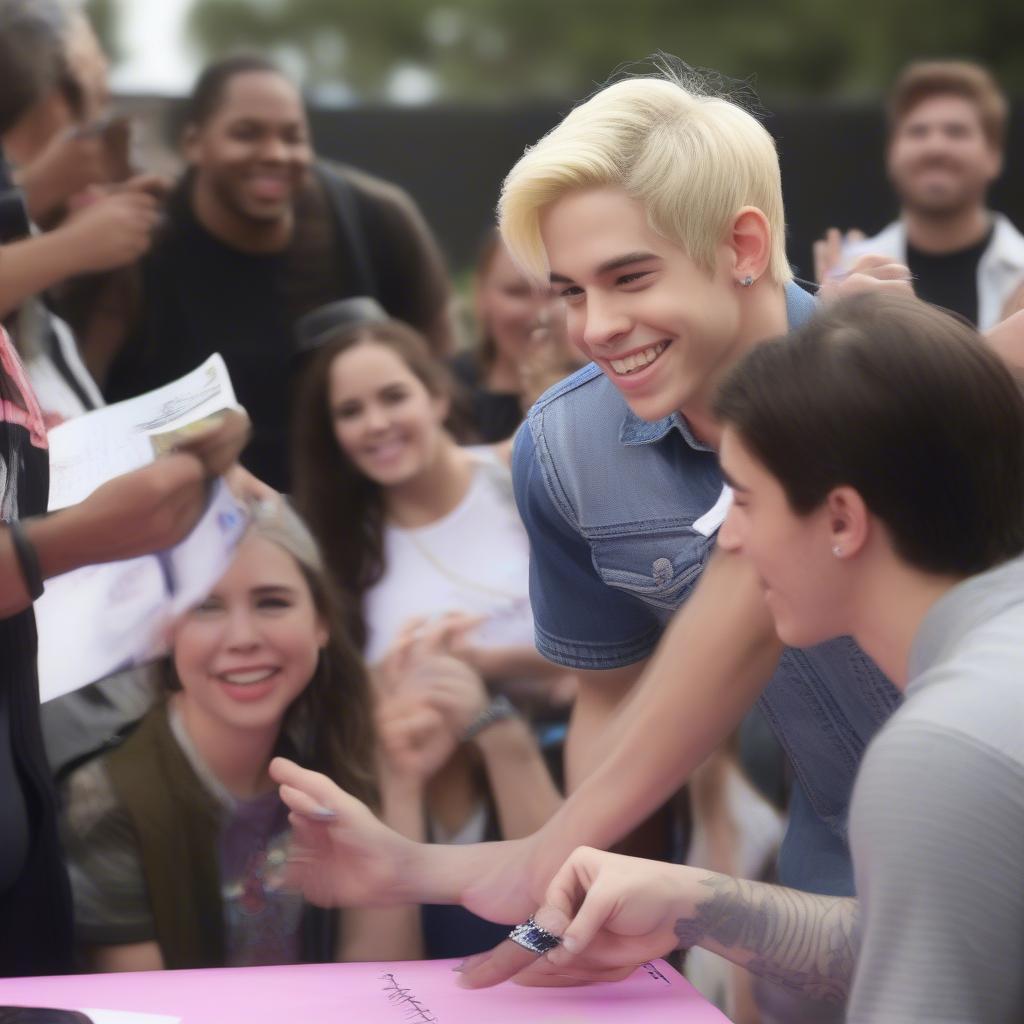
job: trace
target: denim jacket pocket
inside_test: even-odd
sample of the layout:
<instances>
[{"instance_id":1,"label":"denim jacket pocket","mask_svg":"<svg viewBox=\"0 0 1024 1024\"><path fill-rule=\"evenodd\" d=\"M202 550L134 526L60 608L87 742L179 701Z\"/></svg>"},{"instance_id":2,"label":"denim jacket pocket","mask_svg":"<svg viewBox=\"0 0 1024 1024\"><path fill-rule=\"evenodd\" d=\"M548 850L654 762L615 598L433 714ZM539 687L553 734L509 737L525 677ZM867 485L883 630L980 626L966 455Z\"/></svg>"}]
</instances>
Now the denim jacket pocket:
<instances>
[{"instance_id":1,"label":"denim jacket pocket","mask_svg":"<svg viewBox=\"0 0 1024 1024\"><path fill-rule=\"evenodd\" d=\"M605 528L589 537L595 567L603 582L614 589L637 598L651 608L664 620L681 605L698 579L708 559L714 540L695 533L689 526L677 523L649 523L628 524L613 528Z\"/></svg>"}]
</instances>

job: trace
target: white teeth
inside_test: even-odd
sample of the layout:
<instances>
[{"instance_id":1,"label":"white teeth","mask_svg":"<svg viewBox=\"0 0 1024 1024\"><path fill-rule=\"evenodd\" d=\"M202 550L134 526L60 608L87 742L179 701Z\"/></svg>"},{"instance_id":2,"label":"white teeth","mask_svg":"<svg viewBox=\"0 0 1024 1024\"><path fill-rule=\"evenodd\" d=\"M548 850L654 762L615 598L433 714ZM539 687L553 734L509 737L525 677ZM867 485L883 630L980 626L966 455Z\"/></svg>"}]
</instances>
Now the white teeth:
<instances>
[{"instance_id":1,"label":"white teeth","mask_svg":"<svg viewBox=\"0 0 1024 1024\"><path fill-rule=\"evenodd\" d=\"M616 373L626 375L646 366L655 361L667 346L668 342L663 341L651 347L617 360L610 360L610 364Z\"/></svg>"},{"instance_id":2,"label":"white teeth","mask_svg":"<svg viewBox=\"0 0 1024 1024\"><path fill-rule=\"evenodd\" d=\"M276 670L272 668L244 672L230 673L223 673L221 676L225 681L234 685L252 685L263 681L269 678Z\"/></svg>"}]
</instances>

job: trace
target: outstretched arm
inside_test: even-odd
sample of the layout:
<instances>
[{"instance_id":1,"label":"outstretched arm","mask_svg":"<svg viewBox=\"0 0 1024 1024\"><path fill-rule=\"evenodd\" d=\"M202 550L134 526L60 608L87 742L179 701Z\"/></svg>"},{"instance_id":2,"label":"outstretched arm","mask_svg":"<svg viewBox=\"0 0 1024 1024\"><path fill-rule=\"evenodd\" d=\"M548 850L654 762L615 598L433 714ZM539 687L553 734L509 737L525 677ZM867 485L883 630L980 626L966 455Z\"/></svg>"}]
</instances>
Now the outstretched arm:
<instances>
[{"instance_id":1,"label":"outstretched arm","mask_svg":"<svg viewBox=\"0 0 1024 1024\"><path fill-rule=\"evenodd\" d=\"M538 904L550 879L580 841L603 847L613 843L646 818L672 794L739 721L761 691L780 654L756 578L749 566L737 556L719 551L706 571L697 592L676 618L636 692L615 723L605 758L543 828L527 839L504 843L447 847L415 845L387 829L364 807L324 778L277 759L270 772L282 786L282 796L296 814L297 853L293 876L314 902L365 904L404 902L462 903L477 914L509 923L523 920ZM317 818L318 806L329 814Z\"/></svg>"},{"instance_id":2,"label":"outstretched arm","mask_svg":"<svg viewBox=\"0 0 1024 1024\"><path fill-rule=\"evenodd\" d=\"M720 744L754 703L774 669L781 651L754 571L744 558L717 550L692 597L676 615L635 689L604 735L604 753L545 828L532 869L531 888L537 897L569 853L581 842L606 849L648 817L686 781L692 771ZM483 900L486 896L475 884L469 891L470 898Z\"/></svg>"}]
</instances>

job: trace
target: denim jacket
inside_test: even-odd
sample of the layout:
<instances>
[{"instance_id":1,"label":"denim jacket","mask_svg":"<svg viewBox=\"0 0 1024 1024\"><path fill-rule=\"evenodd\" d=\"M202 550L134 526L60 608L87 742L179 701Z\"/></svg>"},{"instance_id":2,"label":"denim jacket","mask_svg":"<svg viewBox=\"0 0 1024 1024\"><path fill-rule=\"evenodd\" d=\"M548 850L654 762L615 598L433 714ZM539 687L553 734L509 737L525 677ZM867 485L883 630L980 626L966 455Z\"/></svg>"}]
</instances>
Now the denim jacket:
<instances>
[{"instance_id":1,"label":"denim jacket","mask_svg":"<svg viewBox=\"0 0 1024 1024\"><path fill-rule=\"evenodd\" d=\"M720 499L724 483L716 453L695 439L679 413L653 423L638 419L606 376L592 363L547 392L534 406L515 440L513 472L517 500L531 543L530 591L538 651L554 662L579 669L609 669L635 663L652 653L669 618L691 593L709 557L717 524L705 525L708 513ZM852 873L846 841L846 819L853 782L864 747L900 701L900 694L849 638L843 638L806 650L787 650L761 698L761 706L790 758L796 779L787 834L780 857L780 879L789 886L838 895L853 894ZM799 326L812 314L815 300L791 283L786 292L789 326Z\"/></svg>"}]
</instances>

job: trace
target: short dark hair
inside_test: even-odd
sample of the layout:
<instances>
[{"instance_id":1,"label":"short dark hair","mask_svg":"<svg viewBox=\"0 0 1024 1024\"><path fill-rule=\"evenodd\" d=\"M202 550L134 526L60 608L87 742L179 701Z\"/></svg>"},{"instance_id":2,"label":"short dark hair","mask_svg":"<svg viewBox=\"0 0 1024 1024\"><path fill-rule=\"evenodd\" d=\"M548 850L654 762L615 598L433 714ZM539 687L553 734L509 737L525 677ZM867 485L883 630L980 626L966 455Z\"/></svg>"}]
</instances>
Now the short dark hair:
<instances>
[{"instance_id":1,"label":"short dark hair","mask_svg":"<svg viewBox=\"0 0 1024 1024\"><path fill-rule=\"evenodd\" d=\"M990 144L999 150L1004 147L1008 117L1008 101L991 73L981 65L965 61L920 61L909 64L899 76L890 91L887 103L887 112L890 135L895 131L900 121L923 101L937 95L956 95L973 103L977 109L983 130Z\"/></svg>"},{"instance_id":2,"label":"short dark hair","mask_svg":"<svg viewBox=\"0 0 1024 1024\"><path fill-rule=\"evenodd\" d=\"M237 53L207 65L198 77L185 107L183 123L201 126L215 113L222 103L226 89L231 80L239 75L249 73L267 73L287 77L281 68L272 59L256 53Z\"/></svg>"},{"instance_id":3,"label":"short dark hair","mask_svg":"<svg viewBox=\"0 0 1024 1024\"><path fill-rule=\"evenodd\" d=\"M0 134L8 132L33 106L54 89L73 86L66 58L67 37L70 27L68 5L57 0L0 0Z\"/></svg>"},{"instance_id":4,"label":"short dark hair","mask_svg":"<svg viewBox=\"0 0 1024 1024\"><path fill-rule=\"evenodd\" d=\"M871 511L887 526L896 553L916 569L967 577L1024 552L1024 397L1005 365L970 326L911 297L873 293L849 297L824 308L802 328L785 337L756 346L728 376L715 398L715 415L737 431L745 447L778 479L794 512L804 515L819 507L833 488L847 484L858 491Z\"/></svg>"}]
</instances>

